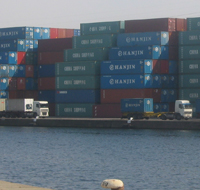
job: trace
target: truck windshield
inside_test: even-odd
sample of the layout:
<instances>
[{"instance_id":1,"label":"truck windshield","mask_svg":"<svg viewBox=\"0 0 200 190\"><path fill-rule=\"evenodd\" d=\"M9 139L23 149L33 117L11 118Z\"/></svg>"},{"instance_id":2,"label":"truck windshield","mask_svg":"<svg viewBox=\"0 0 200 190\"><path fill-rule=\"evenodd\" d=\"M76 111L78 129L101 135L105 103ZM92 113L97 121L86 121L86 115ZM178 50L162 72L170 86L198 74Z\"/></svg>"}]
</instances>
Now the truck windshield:
<instances>
[{"instance_id":1,"label":"truck windshield","mask_svg":"<svg viewBox=\"0 0 200 190\"><path fill-rule=\"evenodd\" d=\"M26 108L27 110L32 109L32 104L26 104Z\"/></svg>"},{"instance_id":2,"label":"truck windshield","mask_svg":"<svg viewBox=\"0 0 200 190\"><path fill-rule=\"evenodd\" d=\"M192 109L192 105L190 104L183 104L182 107L183 105L183 109Z\"/></svg>"},{"instance_id":3,"label":"truck windshield","mask_svg":"<svg viewBox=\"0 0 200 190\"><path fill-rule=\"evenodd\" d=\"M48 104L40 104L40 108L48 108Z\"/></svg>"}]
</instances>

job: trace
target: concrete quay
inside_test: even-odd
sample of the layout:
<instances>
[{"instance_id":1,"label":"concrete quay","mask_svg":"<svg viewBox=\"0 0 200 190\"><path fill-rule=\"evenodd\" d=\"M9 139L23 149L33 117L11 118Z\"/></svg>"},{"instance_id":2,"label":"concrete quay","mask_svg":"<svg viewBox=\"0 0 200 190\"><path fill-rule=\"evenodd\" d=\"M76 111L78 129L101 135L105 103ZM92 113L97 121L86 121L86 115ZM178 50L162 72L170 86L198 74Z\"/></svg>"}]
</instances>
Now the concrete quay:
<instances>
[{"instance_id":1,"label":"concrete quay","mask_svg":"<svg viewBox=\"0 0 200 190\"><path fill-rule=\"evenodd\" d=\"M3 181L0 181L0 190L52 190L52 189L37 187L26 185L15 183Z\"/></svg>"}]
</instances>

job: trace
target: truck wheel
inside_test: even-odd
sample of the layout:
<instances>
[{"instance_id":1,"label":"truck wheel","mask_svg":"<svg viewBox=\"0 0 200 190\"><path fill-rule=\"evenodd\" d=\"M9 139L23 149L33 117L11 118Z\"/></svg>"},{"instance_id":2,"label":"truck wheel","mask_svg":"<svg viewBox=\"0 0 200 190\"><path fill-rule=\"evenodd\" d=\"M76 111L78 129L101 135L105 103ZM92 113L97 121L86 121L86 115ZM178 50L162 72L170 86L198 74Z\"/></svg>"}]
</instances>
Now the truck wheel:
<instances>
[{"instance_id":1,"label":"truck wheel","mask_svg":"<svg viewBox=\"0 0 200 190\"><path fill-rule=\"evenodd\" d=\"M164 120L166 120L167 119L165 115L161 115L161 119Z\"/></svg>"},{"instance_id":2,"label":"truck wheel","mask_svg":"<svg viewBox=\"0 0 200 190\"><path fill-rule=\"evenodd\" d=\"M181 115L177 115L176 118L177 120L181 120Z\"/></svg>"}]
</instances>

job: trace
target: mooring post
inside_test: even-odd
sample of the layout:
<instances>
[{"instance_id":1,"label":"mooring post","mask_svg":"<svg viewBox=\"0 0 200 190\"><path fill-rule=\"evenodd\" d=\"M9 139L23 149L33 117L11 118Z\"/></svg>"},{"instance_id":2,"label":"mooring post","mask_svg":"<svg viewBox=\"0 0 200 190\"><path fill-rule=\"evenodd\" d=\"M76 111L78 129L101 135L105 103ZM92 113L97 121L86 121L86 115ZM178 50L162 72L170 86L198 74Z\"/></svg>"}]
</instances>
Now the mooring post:
<instances>
[{"instance_id":1,"label":"mooring post","mask_svg":"<svg viewBox=\"0 0 200 190\"><path fill-rule=\"evenodd\" d=\"M101 187L113 190L124 190L124 185L122 181L118 179L108 179L104 180L101 184Z\"/></svg>"}]
</instances>

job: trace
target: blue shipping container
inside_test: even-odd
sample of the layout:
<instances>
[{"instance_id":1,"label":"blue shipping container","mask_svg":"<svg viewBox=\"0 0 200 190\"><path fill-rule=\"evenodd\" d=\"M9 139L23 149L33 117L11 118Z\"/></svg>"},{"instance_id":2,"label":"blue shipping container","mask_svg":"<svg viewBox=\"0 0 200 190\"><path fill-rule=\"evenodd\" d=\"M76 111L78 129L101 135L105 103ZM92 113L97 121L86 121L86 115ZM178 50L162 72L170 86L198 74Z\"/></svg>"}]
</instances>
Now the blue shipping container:
<instances>
[{"instance_id":1,"label":"blue shipping container","mask_svg":"<svg viewBox=\"0 0 200 190\"><path fill-rule=\"evenodd\" d=\"M24 65L17 65L16 67L16 71L14 75L14 77L25 77L26 75L26 66Z\"/></svg>"},{"instance_id":2,"label":"blue shipping container","mask_svg":"<svg viewBox=\"0 0 200 190\"><path fill-rule=\"evenodd\" d=\"M153 88L161 88L161 75L157 74L154 74L153 77Z\"/></svg>"},{"instance_id":3,"label":"blue shipping container","mask_svg":"<svg viewBox=\"0 0 200 190\"><path fill-rule=\"evenodd\" d=\"M33 27L13 27L11 28L1 28L0 31L0 40L7 39L33 39Z\"/></svg>"},{"instance_id":4,"label":"blue shipping container","mask_svg":"<svg viewBox=\"0 0 200 190\"><path fill-rule=\"evenodd\" d=\"M38 84L36 79L34 78L26 78L26 82L25 86L26 90L37 90L38 88Z\"/></svg>"},{"instance_id":5,"label":"blue shipping container","mask_svg":"<svg viewBox=\"0 0 200 190\"><path fill-rule=\"evenodd\" d=\"M196 99L195 103L196 113L200 113L200 99Z\"/></svg>"},{"instance_id":6,"label":"blue shipping container","mask_svg":"<svg viewBox=\"0 0 200 190\"><path fill-rule=\"evenodd\" d=\"M55 91L55 102L58 103L100 103L100 90L68 90L64 91Z\"/></svg>"},{"instance_id":7,"label":"blue shipping container","mask_svg":"<svg viewBox=\"0 0 200 190\"><path fill-rule=\"evenodd\" d=\"M178 74L178 62L174 60L169 60L169 74Z\"/></svg>"},{"instance_id":8,"label":"blue shipping container","mask_svg":"<svg viewBox=\"0 0 200 190\"><path fill-rule=\"evenodd\" d=\"M25 40L23 39L11 39L9 40L0 40L0 52L3 51L25 51Z\"/></svg>"},{"instance_id":9,"label":"blue shipping container","mask_svg":"<svg viewBox=\"0 0 200 190\"><path fill-rule=\"evenodd\" d=\"M17 52L15 51L10 51L6 52L0 52L0 64L17 64Z\"/></svg>"},{"instance_id":10,"label":"blue shipping container","mask_svg":"<svg viewBox=\"0 0 200 190\"><path fill-rule=\"evenodd\" d=\"M42 91L38 91L38 100L43 101L48 101L48 103L55 103L55 91L53 90L44 90Z\"/></svg>"},{"instance_id":11,"label":"blue shipping container","mask_svg":"<svg viewBox=\"0 0 200 190\"><path fill-rule=\"evenodd\" d=\"M80 29L74 29L74 36L80 36Z\"/></svg>"},{"instance_id":12,"label":"blue shipping container","mask_svg":"<svg viewBox=\"0 0 200 190\"><path fill-rule=\"evenodd\" d=\"M152 73L153 67L153 61L151 60L112 60L110 61L105 61L101 62L101 75L110 75L115 74L113 75L122 74L137 74Z\"/></svg>"},{"instance_id":13,"label":"blue shipping container","mask_svg":"<svg viewBox=\"0 0 200 190\"><path fill-rule=\"evenodd\" d=\"M137 46L127 47L111 48L109 52L109 59L112 60L123 60L140 59L168 59L168 48L167 46L163 46L155 45L153 46Z\"/></svg>"},{"instance_id":14,"label":"blue shipping container","mask_svg":"<svg viewBox=\"0 0 200 190\"><path fill-rule=\"evenodd\" d=\"M8 76L10 77L14 77L15 73L16 75L17 65L15 65L9 64L9 71Z\"/></svg>"},{"instance_id":15,"label":"blue shipping container","mask_svg":"<svg viewBox=\"0 0 200 190\"><path fill-rule=\"evenodd\" d=\"M151 98L131 98L129 99L121 99L121 111L122 113L127 112L142 112L140 113L149 112L153 112L153 99Z\"/></svg>"},{"instance_id":16,"label":"blue shipping container","mask_svg":"<svg viewBox=\"0 0 200 190\"><path fill-rule=\"evenodd\" d=\"M9 98L9 91L0 91L0 98L6 99Z\"/></svg>"},{"instance_id":17,"label":"blue shipping container","mask_svg":"<svg viewBox=\"0 0 200 190\"><path fill-rule=\"evenodd\" d=\"M50 39L50 28L42 28L42 39Z\"/></svg>"},{"instance_id":18,"label":"blue shipping container","mask_svg":"<svg viewBox=\"0 0 200 190\"><path fill-rule=\"evenodd\" d=\"M38 41L38 39L42 39L42 28L40 27L34 27L33 31L34 29L33 34L33 39L37 39Z\"/></svg>"},{"instance_id":19,"label":"blue shipping container","mask_svg":"<svg viewBox=\"0 0 200 190\"><path fill-rule=\"evenodd\" d=\"M39 65L38 68L38 77L55 77L55 64L50 64L46 65Z\"/></svg>"},{"instance_id":20,"label":"blue shipping container","mask_svg":"<svg viewBox=\"0 0 200 190\"><path fill-rule=\"evenodd\" d=\"M154 106L153 110L155 113L162 112L169 112L169 103L154 103Z\"/></svg>"},{"instance_id":21,"label":"blue shipping container","mask_svg":"<svg viewBox=\"0 0 200 190\"><path fill-rule=\"evenodd\" d=\"M9 77L9 65L7 64L4 64L0 65L0 77Z\"/></svg>"},{"instance_id":22,"label":"blue shipping container","mask_svg":"<svg viewBox=\"0 0 200 190\"><path fill-rule=\"evenodd\" d=\"M0 79L0 90L7 90L9 85L9 78L5 77L1 78Z\"/></svg>"},{"instance_id":23,"label":"blue shipping container","mask_svg":"<svg viewBox=\"0 0 200 190\"><path fill-rule=\"evenodd\" d=\"M169 39L169 33L167 32L144 32L142 33L123 33L118 35L117 41L117 45L118 47L129 46L138 46L145 45L143 46L150 45L168 45Z\"/></svg>"}]
</instances>

